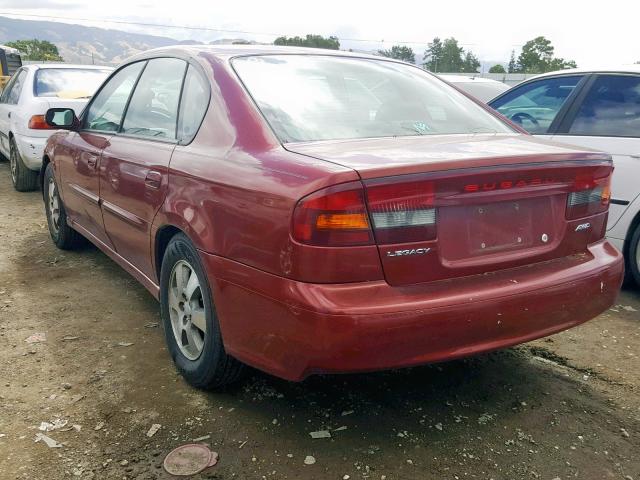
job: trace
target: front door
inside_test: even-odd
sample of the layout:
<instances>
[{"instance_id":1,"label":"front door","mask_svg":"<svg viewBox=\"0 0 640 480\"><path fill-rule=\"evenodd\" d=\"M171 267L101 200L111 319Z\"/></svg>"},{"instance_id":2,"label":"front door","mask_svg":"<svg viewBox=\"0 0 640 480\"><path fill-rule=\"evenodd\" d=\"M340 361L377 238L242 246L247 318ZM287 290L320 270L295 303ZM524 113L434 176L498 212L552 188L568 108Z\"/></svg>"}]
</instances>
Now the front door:
<instances>
[{"instance_id":1,"label":"front door","mask_svg":"<svg viewBox=\"0 0 640 480\"><path fill-rule=\"evenodd\" d=\"M105 231L100 204L100 165L103 149L107 147L120 126L124 110L135 84L146 62L138 62L130 65L120 70L108 80L94 97L83 118L81 130L69 139L68 157L64 156L59 163L63 198L69 219L82 230L112 249L113 245Z\"/></svg>"},{"instance_id":2,"label":"front door","mask_svg":"<svg viewBox=\"0 0 640 480\"><path fill-rule=\"evenodd\" d=\"M546 77L526 82L510 90L489 103L490 106L527 130L529 133L542 136L552 135L558 120L563 117L563 112L571 105L572 100L585 82L585 76L572 74L555 77Z\"/></svg>"},{"instance_id":3,"label":"front door","mask_svg":"<svg viewBox=\"0 0 640 480\"><path fill-rule=\"evenodd\" d=\"M118 253L148 277L154 278L151 250L151 224L166 195L169 162L177 142L176 135L179 99L187 64L182 60L171 58L150 59L136 86L125 114L120 132L112 138L102 153L100 169L100 194L105 228Z\"/></svg>"}]
</instances>

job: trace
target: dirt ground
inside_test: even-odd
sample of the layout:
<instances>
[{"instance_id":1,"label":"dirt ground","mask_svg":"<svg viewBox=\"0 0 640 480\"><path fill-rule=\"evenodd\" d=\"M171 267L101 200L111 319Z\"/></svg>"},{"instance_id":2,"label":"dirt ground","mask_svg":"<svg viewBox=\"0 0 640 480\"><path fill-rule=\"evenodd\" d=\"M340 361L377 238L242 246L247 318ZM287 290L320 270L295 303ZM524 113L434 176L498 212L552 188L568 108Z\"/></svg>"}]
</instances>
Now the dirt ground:
<instances>
[{"instance_id":1,"label":"dirt ground","mask_svg":"<svg viewBox=\"0 0 640 480\"><path fill-rule=\"evenodd\" d=\"M374 374L313 377L302 383L289 383L257 372L224 393L205 393L189 387L176 372L165 349L156 301L120 268L92 246L76 252L60 252L50 242L39 193L21 194L11 189L7 162L0 163L0 479L152 479L171 478L162 469L163 458L171 449L200 437L221 455L217 466L193 478L240 479L590 479L640 479L640 291L623 290L615 308L581 327L524 346L463 361ZM46 433L64 446L55 449L35 440L41 422L68 421L65 427ZM311 439L309 431L331 430L331 438ZM24 340L36 333L45 333L46 341L30 344ZM151 438L146 435L153 423L162 426ZM313 456L317 462L306 466L305 457Z\"/></svg>"}]
</instances>

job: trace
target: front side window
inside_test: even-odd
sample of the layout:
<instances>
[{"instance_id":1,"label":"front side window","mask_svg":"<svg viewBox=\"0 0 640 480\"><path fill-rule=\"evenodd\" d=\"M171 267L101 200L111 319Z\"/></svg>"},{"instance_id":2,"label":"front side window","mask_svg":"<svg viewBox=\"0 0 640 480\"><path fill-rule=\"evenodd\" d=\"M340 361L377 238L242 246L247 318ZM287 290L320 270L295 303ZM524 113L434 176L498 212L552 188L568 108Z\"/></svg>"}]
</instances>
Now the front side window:
<instances>
[{"instance_id":1,"label":"front side window","mask_svg":"<svg viewBox=\"0 0 640 480\"><path fill-rule=\"evenodd\" d=\"M90 98L109 74L110 70L63 68L47 68L38 70L35 75L34 88L35 95L39 97L80 98Z\"/></svg>"},{"instance_id":2,"label":"front side window","mask_svg":"<svg viewBox=\"0 0 640 480\"><path fill-rule=\"evenodd\" d=\"M183 141L188 142L197 133L208 105L209 97L209 86L207 81L198 73L194 67L189 66L184 83L182 98L180 105L178 128L178 138Z\"/></svg>"},{"instance_id":3,"label":"front side window","mask_svg":"<svg viewBox=\"0 0 640 480\"><path fill-rule=\"evenodd\" d=\"M510 128L475 103L440 80L417 68L389 61L318 55L259 55L233 59L233 67L271 126L282 142L426 135L482 133L513 133Z\"/></svg>"},{"instance_id":4,"label":"front side window","mask_svg":"<svg viewBox=\"0 0 640 480\"><path fill-rule=\"evenodd\" d=\"M185 61L173 58L158 58L149 61L136 87L127 110L121 133L168 139L176 139L176 132L179 100L185 71L187 65Z\"/></svg>"},{"instance_id":5,"label":"front side window","mask_svg":"<svg viewBox=\"0 0 640 480\"><path fill-rule=\"evenodd\" d=\"M558 113L571 93L583 76L562 76L555 78L547 78L531 82L514 89L490 104L495 109L533 134L543 134L548 133L550 127Z\"/></svg>"},{"instance_id":6,"label":"front side window","mask_svg":"<svg viewBox=\"0 0 640 480\"><path fill-rule=\"evenodd\" d=\"M569 130L569 134L597 136L611 136L640 137L640 76L604 75L598 77L592 86L580 107L574 120Z\"/></svg>"},{"instance_id":7,"label":"front side window","mask_svg":"<svg viewBox=\"0 0 640 480\"><path fill-rule=\"evenodd\" d=\"M24 83L26 75L26 71L22 69L15 73L11 81L7 86L2 96L2 102L4 103L16 105L18 103L19 99Z\"/></svg>"},{"instance_id":8,"label":"front side window","mask_svg":"<svg viewBox=\"0 0 640 480\"><path fill-rule=\"evenodd\" d=\"M89 130L106 131L114 132L119 130L120 125L123 113L132 90L146 62L137 62L123 68L119 71L109 80L95 97L88 110L84 120L84 128Z\"/></svg>"}]
</instances>

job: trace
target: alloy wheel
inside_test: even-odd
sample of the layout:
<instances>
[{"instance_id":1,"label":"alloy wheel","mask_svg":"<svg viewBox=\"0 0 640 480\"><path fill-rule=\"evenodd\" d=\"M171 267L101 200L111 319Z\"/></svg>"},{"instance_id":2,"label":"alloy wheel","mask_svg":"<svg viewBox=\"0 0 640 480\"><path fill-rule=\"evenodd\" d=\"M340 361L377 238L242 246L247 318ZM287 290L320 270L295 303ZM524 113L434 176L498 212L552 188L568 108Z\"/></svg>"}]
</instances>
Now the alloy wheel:
<instances>
[{"instance_id":1,"label":"alloy wheel","mask_svg":"<svg viewBox=\"0 0 640 480\"><path fill-rule=\"evenodd\" d=\"M640 242L639 240L636 244L635 258L636 266L637 271L640 272Z\"/></svg>"},{"instance_id":2,"label":"alloy wheel","mask_svg":"<svg viewBox=\"0 0 640 480\"><path fill-rule=\"evenodd\" d=\"M10 148L10 172L12 181L14 185L16 184L17 180L17 154L16 147L15 149L12 145Z\"/></svg>"},{"instance_id":3,"label":"alloy wheel","mask_svg":"<svg viewBox=\"0 0 640 480\"><path fill-rule=\"evenodd\" d=\"M173 332L178 346L182 354L189 360L198 360L204 348L207 330L206 313L200 283L197 274L191 265L183 259L174 264L170 277L168 299L169 313Z\"/></svg>"},{"instance_id":4,"label":"alloy wheel","mask_svg":"<svg viewBox=\"0 0 640 480\"><path fill-rule=\"evenodd\" d=\"M60 216L59 203L59 199L56 185L52 176L48 182L48 202L50 219L50 223L53 230L57 233L59 229L59 220Z\"/></svg>"}]
</instances>

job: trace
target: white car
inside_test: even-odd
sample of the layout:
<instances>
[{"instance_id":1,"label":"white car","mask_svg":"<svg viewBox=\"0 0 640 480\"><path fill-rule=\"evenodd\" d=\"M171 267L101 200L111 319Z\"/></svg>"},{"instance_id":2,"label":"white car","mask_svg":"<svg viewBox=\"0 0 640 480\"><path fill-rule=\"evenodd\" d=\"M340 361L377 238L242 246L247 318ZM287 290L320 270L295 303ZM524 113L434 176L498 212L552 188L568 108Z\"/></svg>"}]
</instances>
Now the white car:
<instances>
[{"instance_id":1,"label":"white car","mask_svg":"<svg viewBox=\"0 0 640 480\"><path fill-rule=\"evenodd\" d=\"M613 157L615 169L612 181L612 194L606 235L625 255L628 280L634 280L640 287L640 65L629 65L624 67L599 69L573 69L549 73L534 77L518 85L488 104L533 134L565 143L591 148L609 153Z\"/></svg>"},{"instance_id":2,"label":"white car","mask_svg":"<svg viewBox=\"0 0 640 480\"><path fill-rule=\"evenodd\" d=\"M486 103L509 89L509 86L504 83L491 79L465 75L458 75L446 74L437 76L452 84L481 101Z\"/></svg>"},{"instance_id":3,"label":"white car","mask_svg":"<svg viewBox=\"0 0 640 480\"><path fill-rule=\"evenodd\" d=\"M38 176L42 161L43 150L48 138L53 131L47 124L44 117L47 110L54 107L69 107L78 112L82 110L90 98L112 70L108 67L60 64L32 64L23 66L15 72L0 96L0 154L9 159L11 164L11 177L14 187L19 191L28 191L36 189Z\"/></svg>"}]
</instances>

